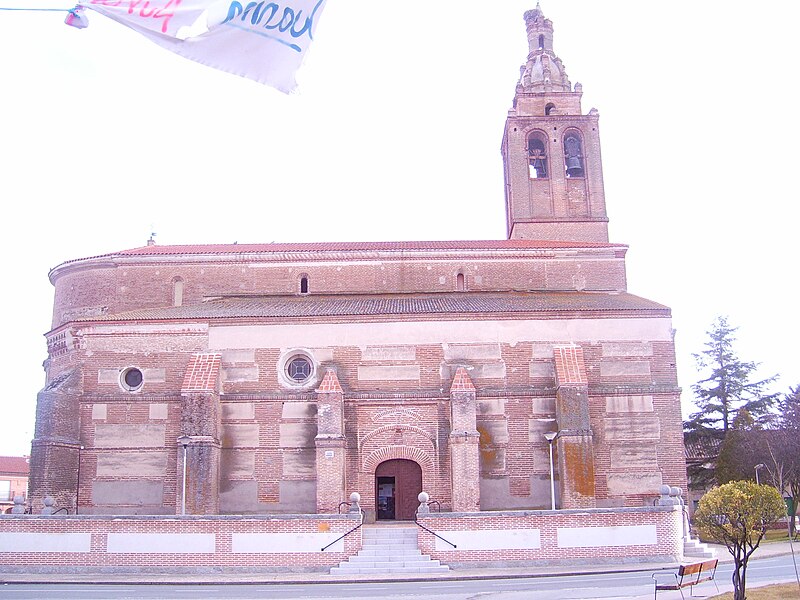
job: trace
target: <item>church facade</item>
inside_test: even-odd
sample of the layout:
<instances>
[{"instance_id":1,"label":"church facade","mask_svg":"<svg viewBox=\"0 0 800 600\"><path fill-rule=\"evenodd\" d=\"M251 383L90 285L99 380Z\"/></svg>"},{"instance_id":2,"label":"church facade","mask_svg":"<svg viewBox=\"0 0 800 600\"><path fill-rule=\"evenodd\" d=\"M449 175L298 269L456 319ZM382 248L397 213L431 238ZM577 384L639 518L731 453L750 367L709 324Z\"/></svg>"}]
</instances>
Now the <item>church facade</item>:
<instances>
[{"instance_id":1,"label":"church facade","mask_svg":"<svg viewBox=\"0 0 800 600\"><path fill-rule=\"evenodd\" d=\"M508 234L505 240L160 246L150 243L144 247L64 262L49 273L55 292L52 330L47 335L46 385L39 394L31 461L30 498L35 513L46 495L78 514L232 514L335 513L354 491L371 521L412 519L422 490L446 512L637 506L651 504L662 484L686 487L681 418L670 309L626 292L625 245L609 242L596 109L582 113L580 83L573 86L553 48L553 25L538 8L525 14L529 49L502 137Z\"/></svg>"}]
</instances>

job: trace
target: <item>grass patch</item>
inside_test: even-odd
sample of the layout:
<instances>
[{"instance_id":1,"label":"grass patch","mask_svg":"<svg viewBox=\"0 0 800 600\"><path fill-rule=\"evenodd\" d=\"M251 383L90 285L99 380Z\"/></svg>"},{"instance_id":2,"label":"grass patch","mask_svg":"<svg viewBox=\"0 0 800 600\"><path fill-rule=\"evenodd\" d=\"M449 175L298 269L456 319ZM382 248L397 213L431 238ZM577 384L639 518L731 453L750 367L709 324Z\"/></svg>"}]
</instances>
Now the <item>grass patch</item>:
<instances>
[{"instance_id":1,"label":"grass patch","mask_svg":"<svg viewBox=\"0 0 800 600\"><path fill-rule=\"evenodd\" d=\"M764 538L761 543L782 542L789 541L788 533L786 529L777 529L775 530L768 530L766 533ZM701 541L707 543L719 543L712 540L701 538ZM797 541L797 538L794 539Z\"/></svg>"},{"instance_id":2,"label":"grass patch","mask_svg":"<svg viewBox=\"0 0 800 600\"><path fill-rule=\"evenodd\" d=\"M768 530L762 542L772 542L789 541L788 533L786 529L781 530Z\"/></svg>"},{"instance_id":3,"label":"grass patch","mask_svg":"<svg viewBox=\"0 0 800 600\"><path fill-rule=\"evenodd\" d=\"M747 588L747 600L786 600L790 598L800 598L800 590L795 582L790 584L771 585L760 587ZM733 600L733 592L731 592L707 598L707 600Z\"/></svg>"}]
</instances>

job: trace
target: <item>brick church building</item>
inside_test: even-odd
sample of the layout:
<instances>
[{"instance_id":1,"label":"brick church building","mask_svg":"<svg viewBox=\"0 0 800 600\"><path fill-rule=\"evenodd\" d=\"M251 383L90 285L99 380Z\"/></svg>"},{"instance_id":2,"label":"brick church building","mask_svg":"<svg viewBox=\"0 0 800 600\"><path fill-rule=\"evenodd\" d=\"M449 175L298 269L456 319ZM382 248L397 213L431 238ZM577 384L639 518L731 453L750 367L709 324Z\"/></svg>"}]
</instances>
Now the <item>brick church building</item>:
<instances>
[{"instance_id":1,"label":"brick church building","mask_svg":"<svg viewBox=\"0 0 800 600\"><path fill-rule=\"evenodd\" d=\"M46 495L77 514L260 514L336 512L352 491L360 493L369 520L411 519L423 489L447 512L551 508L550 449L554 454L555 501L559 509L650 505L662 484L685 486L686 477L670 308L626 292L625 244L609 242L597 110L581 111L581 84L572 85L553 47L553 26L538 7L525 14L529 49L502 137L508 239L483 241L287 243L142 247L64 262L49 273L55 292L52 330L47 334L46 385L39 394L31 461L30 496L35 513Z\"/></svg>"}]
</instances>

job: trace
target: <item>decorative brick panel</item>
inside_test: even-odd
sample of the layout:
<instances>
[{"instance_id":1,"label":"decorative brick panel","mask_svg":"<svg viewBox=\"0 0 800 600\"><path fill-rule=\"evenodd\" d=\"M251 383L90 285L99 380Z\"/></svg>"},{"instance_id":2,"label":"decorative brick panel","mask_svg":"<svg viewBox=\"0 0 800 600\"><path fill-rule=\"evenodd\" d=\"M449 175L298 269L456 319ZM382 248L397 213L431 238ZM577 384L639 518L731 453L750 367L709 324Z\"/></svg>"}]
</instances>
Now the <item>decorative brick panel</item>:
<instances>
[{"instance_id":1,"label":"decorative brick panel","mask_svg":"<svg viewBox=\"0 0 800 600\"><path fill-rule=\"evenodd\" d=\"M544 511L512 511L488 513L433 513L419 518L421 524L457 546L453 547L421 529L417 532L420 551L447 564L459 567L491 566L500 563L510 566L567 564L605 564L663 562L679 562L683 559L682 514L680 507L641 507L641 508Z\"/></svg>"},{"instance_id":2,"label":"decorative brick panel","mask_svg":"<svg viewBox=\"0 0 800 600\"><path fill-rule=\"evenodd\" d=\"M262 517L174 517L167 519L157 517L83 516L20 516L0 515L0 550L3 556L0 572L81 573L136 573L145 570L152 573L205 573L212 569L230 572L309 571L324 571L357 553L361 546L361 533L358 529L324 552L320 549L355 528L360 523L360 515L290 515Z\"/></svg>"}]
</instances>

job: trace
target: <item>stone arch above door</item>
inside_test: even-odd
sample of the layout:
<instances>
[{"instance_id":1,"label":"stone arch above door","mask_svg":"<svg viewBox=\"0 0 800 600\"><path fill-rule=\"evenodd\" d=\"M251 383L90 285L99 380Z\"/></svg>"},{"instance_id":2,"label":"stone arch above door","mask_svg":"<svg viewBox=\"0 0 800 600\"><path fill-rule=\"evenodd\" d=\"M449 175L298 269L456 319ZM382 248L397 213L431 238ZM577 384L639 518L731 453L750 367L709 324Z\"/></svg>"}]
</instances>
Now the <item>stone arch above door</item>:
<instances>
[{"instance_id":1,"label":"stone arch above door","mask_svg":"<svg viewBox=\"0 0 800 600\"><path fill-rule=\"evenodd\" d=\"M434 468L434 462L430 454L416 447L404 446L387 446L375 451L364 457L363 463L363 471L370 473L374 473L379 464L388 460L397 459L404 459L413 461L420 465L423 472L423 477L426 472L430 473Z\"/></svg>"}]
</instances>

